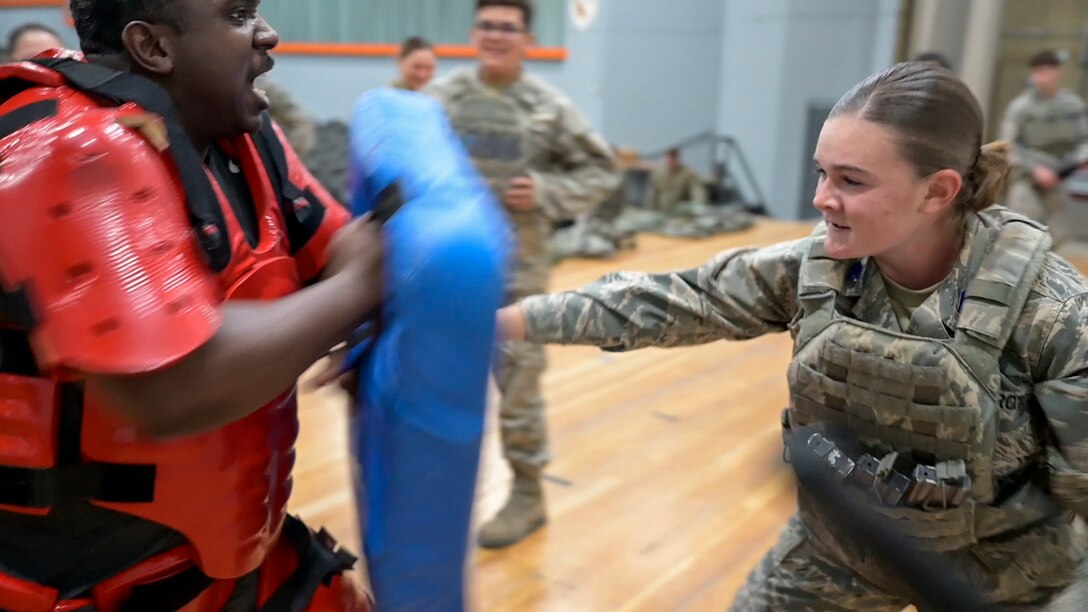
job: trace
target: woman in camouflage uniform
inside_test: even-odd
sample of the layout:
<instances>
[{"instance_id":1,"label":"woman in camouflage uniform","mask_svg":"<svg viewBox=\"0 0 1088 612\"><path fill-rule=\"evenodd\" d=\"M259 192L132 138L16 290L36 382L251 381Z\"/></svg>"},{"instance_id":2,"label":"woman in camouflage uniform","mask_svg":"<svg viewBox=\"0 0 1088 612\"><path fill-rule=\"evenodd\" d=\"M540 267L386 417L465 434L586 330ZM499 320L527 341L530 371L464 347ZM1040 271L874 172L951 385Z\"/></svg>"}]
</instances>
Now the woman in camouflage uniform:
<instances>
[{"instance_id":1,"label":"woman in camouflage uniform","mask_svg":"<svg viewBox=\"0 0 1088 612\"><path fill-rule=\"evenodd\" d=\"M499 312L501 336L541 343L593 344L611 350L687 345L787 331L794 337L794 356L788 371L791 404L782 418L787 431L806 430L806 448L875 514L894 523L913 546L939 556L989 601L1032 606L1048 601L1072 582L1086 545L1068 510L1084 513L1088 451L1088 281L1050 250L1050 237L1038 223L991 204L1010 167L1006 144L982 145L983 117L976 99L954 74L930 63L906 63L869 77L841 98L823 127L814 158L819 181L813 203L825 219L809 238L768 247L727 250L697 269L665 274L616 273L576 291L531 297ZM738 610L900 610L913 599L905 585L801 489L798 511L733 603Z\"/></svg>"}]
</instances>

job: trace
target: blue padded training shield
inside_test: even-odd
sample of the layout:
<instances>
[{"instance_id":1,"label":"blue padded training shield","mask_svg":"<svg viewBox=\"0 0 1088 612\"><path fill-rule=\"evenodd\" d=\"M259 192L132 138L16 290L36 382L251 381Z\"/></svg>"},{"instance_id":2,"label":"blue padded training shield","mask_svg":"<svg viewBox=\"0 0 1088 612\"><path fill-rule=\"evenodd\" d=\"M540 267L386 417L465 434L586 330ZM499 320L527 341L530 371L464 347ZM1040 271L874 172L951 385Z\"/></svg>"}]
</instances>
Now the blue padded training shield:
<instances>
[{"instance_id":1,"label":"blue padded training shield","mask_svg":"<svg viewBox=\"0 0 1088 612\"><path fill-rule=\"evenodd\" d=\"M500 304L506 267L513 239L503 213L473 166L437 102L420 94L384 88L365 93L356 104L351 127L352 204L355 215L371 212L385 221L387 297L373 337L354 350L348 363L359 365L359 408L353 423L352 444L358 465L356 493L367 565L379 610L464 610L465 563L485 414L487 384L495 332L495 313Z\"/></svg>"}]
</instances>

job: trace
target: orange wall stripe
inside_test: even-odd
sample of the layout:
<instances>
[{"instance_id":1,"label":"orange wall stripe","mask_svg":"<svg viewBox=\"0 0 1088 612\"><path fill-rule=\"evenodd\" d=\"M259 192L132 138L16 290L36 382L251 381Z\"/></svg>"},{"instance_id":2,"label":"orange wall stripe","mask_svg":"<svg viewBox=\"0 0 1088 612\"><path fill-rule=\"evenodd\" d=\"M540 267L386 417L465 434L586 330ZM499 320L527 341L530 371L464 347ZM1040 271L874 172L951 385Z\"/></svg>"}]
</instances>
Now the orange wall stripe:
<instances>
[{"instance_id":1,"label":"orange wall stripe","mask_svg":"<svg viewBox=\"0 0 1088 612\"><path fill-rule=\"evenodd\" d=\"M368 57L395 57L399 51L399 46L395 44L375 43L338 43L316 42L283 42L276 48L276 52L294 55L334 55ZM536 47L528 50L526 58L530 60L559 62L567 59L569 54L565 47ZM67 0L0 0L0 8L37 7L67 7ZM456 58L472 58L476 56L475 50L469 45L435 45L435 51L439 57Z\"/></svg>"},{"instance_id":2,"label":"orange wall stripe","mask_svg":"<svg viewBox=\"0 0 1088 612\"><path fill-rule=\"evenodd\" d=\"M0 0L0 8L44 7L67 7L67 0Z\"/></svg>"},{"instance_id":3,"label":"orange wall stripe","mask_svg":"<svg viewBox=\"0 0 1088 612\"><path fill-rule=\"evenodd\" d=\"M332 43L310 42L282 42L275 48L274 53L297 55L335 55L369 57L395 57L399 51L399 45L379 43ZM526 59L541 61L565 61L568 57L567 49L560 47L540 47L531 49L527 52ZM435 45L435 51L439 57L460 58L471 58L477 56L474 48L467 45Z\"/></svg>"}]
</instances>

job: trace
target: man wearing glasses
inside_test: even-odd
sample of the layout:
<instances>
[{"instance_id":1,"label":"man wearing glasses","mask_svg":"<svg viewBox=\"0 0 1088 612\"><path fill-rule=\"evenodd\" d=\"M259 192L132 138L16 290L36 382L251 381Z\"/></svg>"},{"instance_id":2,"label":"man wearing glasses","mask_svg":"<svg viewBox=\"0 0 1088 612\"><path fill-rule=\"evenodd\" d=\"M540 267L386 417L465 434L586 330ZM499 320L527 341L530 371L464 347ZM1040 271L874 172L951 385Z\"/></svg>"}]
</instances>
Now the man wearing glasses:
<instances>
[{"instance_id":1,"label":"man wearing glasses","mask_svg":"<svg viewBox=\"0 0 1088 612\"><path fill-rule=\"evenodd\" d=\"M479 56L478 66L462 69L434 83L427 91L443 103L455 130L460 134L471 157L507 211L518 240L517 261L506 293L507 304L548 290L551 263L548 248L554 224L591 210L619 185L620 175L612 152L603 138L593 132L566 96L523 71L525 51L535 42L531 30L533 8L530 0L477 0L474 26L469 37ZM544 347L516 342L498 358L494 369L501 396L500 413L504 454L514 473L513 489L505 506L479 530L478 543L485 548L500 548L516 543L546 523L541 472L549 457L543 401L538 382L546 365Z\"/></svg>"}]
</instances>

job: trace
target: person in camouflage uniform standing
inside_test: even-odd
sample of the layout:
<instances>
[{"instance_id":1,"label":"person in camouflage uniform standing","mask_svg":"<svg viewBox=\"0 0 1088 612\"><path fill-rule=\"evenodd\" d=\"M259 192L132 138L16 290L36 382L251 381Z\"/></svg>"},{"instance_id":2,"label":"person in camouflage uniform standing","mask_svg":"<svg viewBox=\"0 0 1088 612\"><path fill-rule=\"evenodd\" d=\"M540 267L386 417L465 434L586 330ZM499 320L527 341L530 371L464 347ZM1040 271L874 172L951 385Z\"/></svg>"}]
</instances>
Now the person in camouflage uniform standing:
<instances>
[{"instance_id":1,"label":"person in camouflage uniform standing","mask_svg":"<svg viewBox=\"0 0 1088 612\"><path fill-rule=\"evenodd\" d=\"M1061 243L1072 234L1083 234L1088 228L1069 228L1069 197L1058 174L1062 166L1088 154L1088 113L1082 99L1072 92L1061 88L1062 71L1060 58L1054 51L1042 51L1031 58L1029 64L1032 87L1013 100L1006 111L1001 128L1001 139L1013 143L1013 169L1008 196L1008 206L1014 210L1050 226L1056 242Z\"/></svg>"},{"instance_id":2,"label":"person in camouflage uniform standing","mask_svg":"<svg viewBox=\"0 0 1088 612\"><path fill-rule=\"evenodd\" d=\"M1051 239L1041 224L992 203L1010 167L1006 143L982 145L983 118L977 100L953 73L927 63L898 64L861 82L838 102L822 129L814 159L820 177L813 204L825 218L810 237L765 248L728 250L704 265L685 272L658 274L616 273L576 291L532 297L499 311L500 338L535 342L589 344L616 351L652 346L679 346L790 331L795 349L787 375L791 403L783 415L784 437L793 444L802 431L816 431L800 445L837 478L843 493L861 495L865 511L888 522L912 545L939 557L989 602L1032 605L1047 603L1073 582L1087 543L1069 513L1088 514L1088 281L1050 249ZM902 610L913 598L888 564L851 535L852 524L825 512L800 488L799 510L734 600L736 610Z\"/></svg>"},{"instance_id":3,"label":"person in camouflage uniform standing","mask_svg":"<svg viewBox=\"0 0 1088 612\"><path fill-rule=\"evenodd\" d=\"M551 265L549 245L553 224L590 210L618 186L620 178L614 155L605 141L593 132L566 97L523 71L523 56L531 41L532 4L527 0L478 0L471 39L480 56L478 68L465 68L431 85L427 90L444 104L453 127L460 134L471 157L508 213L518 241L515 267L507 290L509 302L548 290ZM546 520L540 474L549 457L543 401L538 383L546 364L543 348L535 344L517 343L498 356L494 374L501 394L500 413L504 454L515 474L511 495L498 515L480 528L478 544L492 548L513 544L539 528Z\"/></svg>"}]
</instances>

